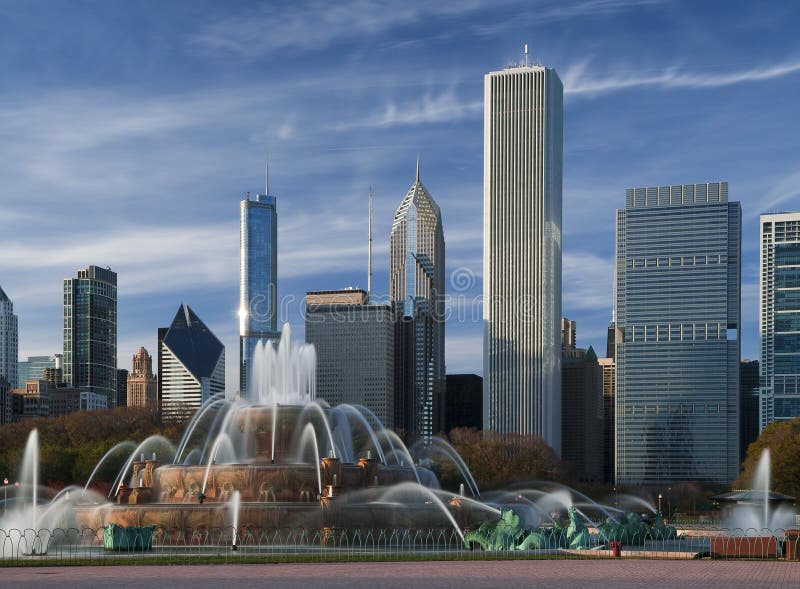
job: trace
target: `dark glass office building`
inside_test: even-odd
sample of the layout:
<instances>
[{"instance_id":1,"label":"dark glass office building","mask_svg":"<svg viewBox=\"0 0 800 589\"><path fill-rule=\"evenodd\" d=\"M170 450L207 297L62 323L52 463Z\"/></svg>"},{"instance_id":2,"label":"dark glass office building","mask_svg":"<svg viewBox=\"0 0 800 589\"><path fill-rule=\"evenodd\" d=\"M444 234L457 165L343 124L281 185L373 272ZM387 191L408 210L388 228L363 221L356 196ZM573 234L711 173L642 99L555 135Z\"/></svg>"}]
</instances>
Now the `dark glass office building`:
<instances>
[{"instance_id":1,"label":"dark glass office building","mask_svg":"<svg viewBox=\"0 0 800 589\"><path fill-rule=\"evenodd\" d=\"M674 481L711 481L725 484L737 477L739 461L739 395L741 244L741 209L739 203L729 203L727 182L628 189L625 209L617 211L616 286L615 315L617 334L616 352L616 484L656 484Z\"/></svg>"},{"instance_id":2,"label":"dark glass office building","mask_svg":"<svg viewBox=\"0 0 800 589\"><path fill-rule=\"evenodd\" d=\"M66 385L74 388L89 387L93 392L105 395L108 407L113 407L116 399L117 387L117 274L109 268L91 266L78 271L78 277L65 279L63 285L63 378Z\"/></svg>"}]
</instances>

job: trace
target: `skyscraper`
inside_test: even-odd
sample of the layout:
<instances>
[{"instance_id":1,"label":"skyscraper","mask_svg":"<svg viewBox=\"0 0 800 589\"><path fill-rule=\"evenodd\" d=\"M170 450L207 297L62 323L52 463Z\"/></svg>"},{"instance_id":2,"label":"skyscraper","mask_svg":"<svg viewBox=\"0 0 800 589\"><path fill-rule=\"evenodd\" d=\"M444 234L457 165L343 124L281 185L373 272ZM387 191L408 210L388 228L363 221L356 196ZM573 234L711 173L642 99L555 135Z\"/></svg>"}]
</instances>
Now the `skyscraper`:
<instances>
[{"instance_id":1,"label":"skyscraper","mask_svg":"<svg viewBox=\"0 0 800 589\"><path fill-rule=\"evenodd\" d=\"M749 445L757 439L759 434L759 361L742 360L740 364L740 445L739 458L740 464L744 461Z\"/></svg>"},{"instance_id":2,"label":"skyscraper","mask_svg":"<svg viewBox=\"0 0 800 589\"><path fill-rule=\"evenodd\" d=\"M598 358L598 364L602 370L603 378L603 480L607 483L613 483L615 479L615 441L616 379L616 365L613 357Z\"/></svg>"},{"instance_id":3,"label":"skyscraper","mask_svg":"<svg viewBox=\"0 0 800 589\"><path fill-rule=\"evenodd\" d=\"M182 304L166 333L159 330L159 388L162 416L166 419L184 419L196 410L214 394L225 392L225 347L188 305Z\"/></svg>"},{"instance_id":4,"label":"skyscraper","mask_svg":"<svg viewBox=\"0 0 800 589\"><path fill-rule=\"evenodd\" d=\"M253 201L249 196L240 203L240 296L239 319L240 347L240 396L247 397L248 372L252 364L252 359L257 343L280 337L277 331L277 222L276 197L269 194L268 167L266 167L265 193L256 195Z\"/></svg>"},{"instance_id":5,"label":"skyscraper","mask_svg":"<svg viewBox=\"0 0 800 589\"><path fill-rule=\"evenodd\" d=\"M445 245L440 209L421 181L418 159L415 180L396 211L390 235L390 299L397 315L395 352L396 356L395 369L396 379L395 426L418 438L428 438L445 428L445 353L444 297Z\"/></svg>"},{"instance_id":6,"label":"skyscraper","mask_svg":"<svg viewBox=\"0 0 800 589\"><path fill-rule=\"evenodd\" d=\"M113 406L116 407L127 407L127 381L129 373L127 369L118 368L117 371L116 387L115 398Z\"/></svg>"},{"instance_id":7,"label":"skyscraper","mask_svg":"<svg viewBox=\"0 0 800 589\"><path fill-rule=\"evenodd\" d=\"M568 465L572 473L578 480L586 482L601 482L603 478L604 437L603 426L604 409L603 400L603 370L592 347L585 349L573 347L564 352L562 360L562 458Z\"/></svg>"},{"instance_id":8,"label":"skyscraper","mask_svg":"<svg viewBox=\"0 0 800 589\"><path fill-rule=\"evenodd\" d=\"M726 484L738 474L741 211L739 203L729 203L727 182L628 189L626 193L626 209L617 211L616 278L615 321L619 335L616 344L616 484L650 484L674 481L712 481Z\"/></svg>"},{"instance_id":9,"label":"skyscraper","mask_svg":"<svg viewBox=\"0 0 800 589\"><path fill-rule=\"evenodd\" d=\"M385 424L390 427L394 424L394 376L394 322L390 305L370 304L367 291L357 289L345 289L336 291L322 291L308 292L306 296L305 342L315 345L317 361L317 377L316 396L326 401L332 406L345 403L365 405Z\"/></svg>"},{"instance_id":10,"label":"skyscraper","mask_svg":"<svg viewBox=\"0 0 800 589\"><path fill-rule=\"evenodd\" d=\"M65 384L74 388L88 387L94 392L105 395L108 407L113 407L116 395L117 361L117 274L109 268L101 268L93 265L78 271L78 277L65 279L63 283L64 302L63 307L63 376Z\"/></svg>"},{"instance_id":11,"label":"skyscraper","mask_svg":"<svg viewBox=\"0 0 800 589\"><path fill-rule=\"evenodd\" d=\"M24 388L24 384L26 380L41 380L45 379L45 369L56 369L61 370L63 379L63 371L62 354L55 354L48 356L29 356L26 361L22 361L18 362L18 370L16 388Z\"/></svg>"},{"instance_id":12,"label":"skyscraper","mask_svg":"<svg viewBox=\"0 0 800 589\"><path fill-rule=\"evenodd\" d=\"M152 369L152 357L144 347L140 347L133 357L132 362L132 369L127 378L126 389L127 397L126 404L130 407L144 407L154 410L158 410L158 401L157 380Z\"/></svg>"},{"instance_id":13,"label":"skyscraper","mask_svg":"<svg viewBox=\"0 0 800 589\"><path fill-rule=\"evenodd\" d=\"M4 377L11 388L17 385L18 352L18 319L13 310L13 303L0 286L0 377Z\"/></svg>"},{"instance_id":14,"label":"skyscraper","mask_svg":"<svg viewBox=\"0 0 800 589\"><path fill-rule=\"evenodd\" d=\"M800 417L800 333L800 236L800 212L761 215L760 294L760 429L770 423Z\"/></svg>"},{"instance_id":15,"label":"skyscraper","mask_svg":"<svg viewBox=\"0 0 800 589\"><path fill-rule=\"evenodd\" d=\"M558 453L561 449L561 384L559 322L561 315L561 264L563 87L555 69L524 65L491 72L485 76L484 111L484 270L483 275L484 361L484 429L540 436Z\"/></svg>"},{"instance_id":16,"label":"skyscraper","mask_svg":"<svg viewBox=\"0 0 800 589\"><path fill-rule=\"evenodd\" d=\"M562 317L561 320L561 345L562 353L570 349L576 349L576 322Z\"/></svg>"}]
</instances>

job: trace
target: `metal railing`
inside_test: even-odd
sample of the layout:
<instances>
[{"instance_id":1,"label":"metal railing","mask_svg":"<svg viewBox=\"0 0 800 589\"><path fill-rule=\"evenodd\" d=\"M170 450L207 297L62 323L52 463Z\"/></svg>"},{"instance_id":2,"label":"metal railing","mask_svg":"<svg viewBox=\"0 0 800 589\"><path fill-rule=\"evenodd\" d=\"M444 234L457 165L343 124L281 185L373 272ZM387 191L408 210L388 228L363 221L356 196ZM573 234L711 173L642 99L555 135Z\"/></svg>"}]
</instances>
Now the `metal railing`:
<instances>
[{"instance_id":1,"label":"metal railing","mask_svg":"<svg viewBox=\"0 0 800 589\"><path fill-rule=\"evenodd\" d=\"M596 533L592 533L583 548L572 548L561 532L550 533L538 547L519 550L512 541L502 549L484 550L474 542L467 545L457 531L437 529L379 529L361 530L339 529L235 529L231 527L193 530L168 529L156 527L152 534L152 549L142 550L142 542L119 546L114 550L105 550L103 529L78 528L32 529L0 529L0 565L13 566L68 563L109 564L144 562L192 563L203 562L423 560L514 559L592 559L622 557L661 559L717 558L722 559L797 559L800 551L800 531L711 528L682 531L677 538L667 538L651 533L626 537L622 545L616 547Z\"/></svg>"}]
</instances>

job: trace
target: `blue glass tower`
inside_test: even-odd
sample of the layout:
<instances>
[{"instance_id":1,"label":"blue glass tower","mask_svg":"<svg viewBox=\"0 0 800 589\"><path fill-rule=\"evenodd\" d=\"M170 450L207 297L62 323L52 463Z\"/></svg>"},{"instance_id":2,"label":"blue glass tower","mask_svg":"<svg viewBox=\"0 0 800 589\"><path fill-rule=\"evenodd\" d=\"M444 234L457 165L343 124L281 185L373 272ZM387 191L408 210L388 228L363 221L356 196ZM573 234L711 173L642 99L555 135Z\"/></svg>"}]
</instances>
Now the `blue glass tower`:
<instances>
[{"instance_id":1,"label":"blue glass tower","mask_svg":"<svg viewBox=\"0 0 800 589\"><path fill-rule=\"evenodd\" d=\"M276 197L269 194L268 171L267 167L265 193L256 195L253 201L249 196L241 202L240 211L240 304L239 308L240 344L240 395L246 398L248 378L256 345L260 341L264 342L277 337L277 222Z\"/></svg>"},{"instance_id":2,"label":"blue glass tower","mask_svg":"<svg viewBox=\"0 0 800 589\"><path fill-rule=\"evenodd\" d=\"M617 237L615 302L617 379L616 388L616 484L655 484L673 481L712 481L726 484L738 475L738 456L741 248L741 209L739 203L729 203L727 182L628 189L625 209L617 211Z\"/></svg>"}]
</instances>

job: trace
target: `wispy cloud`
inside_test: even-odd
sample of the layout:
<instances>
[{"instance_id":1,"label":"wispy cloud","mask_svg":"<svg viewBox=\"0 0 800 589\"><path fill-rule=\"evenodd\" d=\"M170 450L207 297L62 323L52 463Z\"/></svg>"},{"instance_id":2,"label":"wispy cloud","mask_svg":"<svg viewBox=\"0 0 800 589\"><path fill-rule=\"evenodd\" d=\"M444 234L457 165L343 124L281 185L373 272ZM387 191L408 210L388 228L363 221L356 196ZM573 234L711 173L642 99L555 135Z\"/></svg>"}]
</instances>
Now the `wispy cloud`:
<instances>
[{"instance_id":1,"label":"wispy cloud","mask_svg":"<svg viewBox=\"0 0 800 589\"><path fill-rule=\"evenodd\" d=\"M400 103L393 101L389 102L381 113L364 117L354 121L339 124L335 128L340 131L356 128L387 128L397 126L408 126L452 122L478 116L482 110L484 104L480 101L467 102L460 100L451 89L436 95L429 93L417 100Z\"/></svg>"},{"instance_id":2,"label":"wispy cloud","mask_svg":"<svg viewBox=\"0 0 800 589\"><path fill-rule=\"evenodd\" d=\"M784 176L766 192L763 197L757 200L755 204L748 207L745 216L751 219L758 217L762 213L777 211L779 207L790 201L794 201L794 208L796 208L797 199L800 198L800 168Z\"/></svg>"},{"instance_id":3,"label":"wispy cloud","mask_svg":"<svg viewBox=\"0 0 800 589\"><path fill-rule=\"evenodd\" d=\"M268 3L246 13L214 20L188 39L191 45L217 52L228 53L251 59L286 49L305 51L319 51L336 42L360 39L367 35L375 35L396 27L412 24L429 17L463 15L482 8L486 3L475 0L468 0L455 3L437 3L410 1L399 3L386 0L349 0L337 2L316 1L286 4Z\"/></svg>"},{"instance_id":4,"label":"wispy cloud","mask_svg":"<svg viewBox=\"0 0 800 589\"><path fill-rule=\"evenodd\" d=\"M614 263L612 259L602 258L590 252L571 251L564 253L562 258L563 284L562 293L563 301L562 305L564 314L589 310L606 313L610 317L612 305Z\"/></svg>"},{"instance_id":5,"label":"wispy cloud","mask_svg":"<svg viewBox=\"0 0 800 589\"><path fill-rule=\"evenodd\" d=\"M684 71L676 65L654 73L642 72L619 73L604 76L594 74L598 69L590 67L591 61L581 61L566 68L562 77L566 94L570 96L592 96L641 87L684 88L715 88L750 82L774 79L800 72L800 59L786 61L780 64L750 68L728 72L706 73Z\"/></svg>"}]
</instances>

